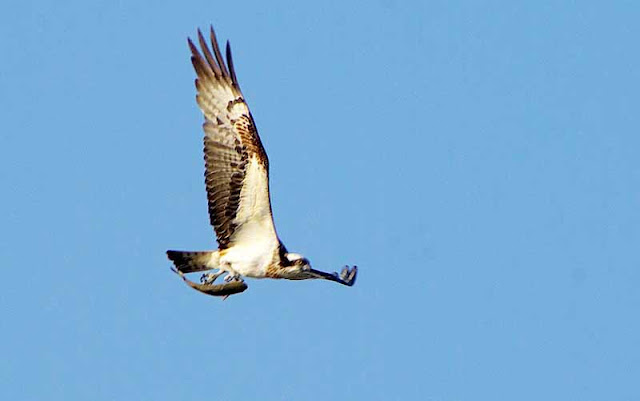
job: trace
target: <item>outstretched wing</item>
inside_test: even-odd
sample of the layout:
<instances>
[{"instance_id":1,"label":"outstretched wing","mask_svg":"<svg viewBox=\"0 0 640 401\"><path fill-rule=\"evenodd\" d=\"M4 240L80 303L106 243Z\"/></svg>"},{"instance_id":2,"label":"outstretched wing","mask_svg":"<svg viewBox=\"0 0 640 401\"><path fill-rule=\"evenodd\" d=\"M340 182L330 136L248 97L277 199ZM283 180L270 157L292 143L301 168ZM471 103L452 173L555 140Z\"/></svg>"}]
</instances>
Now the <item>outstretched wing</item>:
<instances>
[{"instance_id":1,"label":"outstretched wing","mask_svg":"<svg viewBox=\"0 0 640 401\"><path fill-rule=\"evenodd\" d=\"M198 29L198 39L202 54L189 38L188 42L192 53L191 59L196 73L197 102L205 117L204 127L205 178L210 219L216 233L220 249L225 249L244 240L253 240L260 239L278 242L273 222L269 194L268 169L268 159L260 139L252 116L240 90L235 73L229 43L226 48L227 68L221 53L212 27L210 32L213 55L201 33Z\"/></svg>"}]
</instances>

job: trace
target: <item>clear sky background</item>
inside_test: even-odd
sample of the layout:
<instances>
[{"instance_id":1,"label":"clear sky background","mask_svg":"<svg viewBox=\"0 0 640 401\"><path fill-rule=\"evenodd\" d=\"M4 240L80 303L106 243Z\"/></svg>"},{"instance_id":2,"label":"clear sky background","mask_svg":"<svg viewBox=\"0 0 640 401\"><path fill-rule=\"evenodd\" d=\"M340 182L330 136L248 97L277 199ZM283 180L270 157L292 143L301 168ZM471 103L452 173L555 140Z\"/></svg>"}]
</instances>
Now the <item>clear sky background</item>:
<instances>
[{"instance_id":1,"label":"clear sky background","mask_svg":"<svg viewBox=\"0 0 640 401\"><path fill-rule=\"evenodd\" d=\"M640 400L640 112L640 6L637 2L385 1L375 2L191 1L187 2L27 1L5 3L0 14L0 180L0 250L4 275L0 285L0 398L4 400L421 400L436 401L509 400ZM222 41L232 41L237 72L271 160L272 199L277 229L288 249L307 255L315 267L332 271L356 263L361 273L353 289L322 281L248 281L248 291L223 301L190 290L170 271L165 249L210 249L216 246L208 221L203 176L201 114L197 107L186 38L212 23Z\"/></svg>"}]
</instances>

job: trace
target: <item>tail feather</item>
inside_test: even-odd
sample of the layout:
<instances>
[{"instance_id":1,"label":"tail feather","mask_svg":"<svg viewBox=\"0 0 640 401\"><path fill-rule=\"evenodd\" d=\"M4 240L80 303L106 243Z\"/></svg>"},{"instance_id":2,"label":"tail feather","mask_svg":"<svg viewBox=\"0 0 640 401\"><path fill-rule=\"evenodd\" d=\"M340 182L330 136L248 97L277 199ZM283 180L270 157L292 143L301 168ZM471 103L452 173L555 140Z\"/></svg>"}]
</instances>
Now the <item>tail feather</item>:
<instances>
[{"instance_id":1,"label":"tail feather","mask_svg":"<svg viewBox=\"0 0 640 401\"><path fill-rule=\"evenodd\" d=\"M177 270L183 273L188 273L214 269L216 266L212 264L212 259L218 251L182 251L168 250L167 253L168 258L174 263Z\"/></svg>"}]
</instances>

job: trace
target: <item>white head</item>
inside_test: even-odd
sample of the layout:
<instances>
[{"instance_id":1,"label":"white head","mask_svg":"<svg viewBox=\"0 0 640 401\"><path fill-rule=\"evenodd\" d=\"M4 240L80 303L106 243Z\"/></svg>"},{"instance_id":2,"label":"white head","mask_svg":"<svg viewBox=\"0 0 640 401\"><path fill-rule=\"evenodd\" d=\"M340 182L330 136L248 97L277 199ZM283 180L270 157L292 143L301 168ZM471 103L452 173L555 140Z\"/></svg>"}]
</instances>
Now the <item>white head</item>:
<instances>
[{"instance_id":1,"label":"white head","mask_svg":"<svg viewBox=\"0 0 640 401\"><path fill-rule=\"evenodd\" d=\"M301 255L296 253L289 253L289 252L285 254L285 259L289 262L289 266L285 267L285 272L286 278L293 279L305 279L312 278L309 273L311 270L311 266L309 260Z\"/></svg>"},{"instance_id":2,"label":"white head","mask_svg":"<svg viewBox=\"0 0 640 401\"><path fill-rule=\"evenodd\" d=\"M295 253L289 252L285 254L286 259L292 264L294 264L298 265L304 262L304 263L309 264L309 263L308 259L297 253Z\"/></svg>"},{"instance_id":3,"label":"white head","mask_svg":"<svg viewBox=\"0 0 640 401\"><path fill-rule=\"evenodd\" d=\"M313 269L310 264L309 260L299 254L285 252L283 255L285 260L282 260L284 266L279 277L293 280L316 279L323 279L333 281L348 286L352 286L355 281L357 270L355 266L352 268L344 267L340 274L336 273L329 273Z\"/></svg>"}]
</instances>

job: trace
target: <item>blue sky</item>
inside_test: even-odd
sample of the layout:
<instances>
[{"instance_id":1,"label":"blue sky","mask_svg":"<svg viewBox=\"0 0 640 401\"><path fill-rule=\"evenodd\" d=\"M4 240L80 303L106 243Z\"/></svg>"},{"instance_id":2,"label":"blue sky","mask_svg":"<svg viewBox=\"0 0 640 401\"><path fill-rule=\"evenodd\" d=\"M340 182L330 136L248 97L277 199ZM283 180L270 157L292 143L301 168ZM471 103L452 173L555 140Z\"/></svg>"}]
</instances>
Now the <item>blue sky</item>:
<instances>
[{"instance_id":1,"label":"blue sky","mask_svg":"<svg viewBox=\"0 0 640 401\"><path fill-rule=\"evenodd\" d=\"M0 230L4 278L0 285L1 331L0 398L10 400L429 400L640 400L640 252L640 119L638 111L640 82L640 5L634 2L383 1L375 2L153 2L26 1L5 5L0 20L0 176L2 183ZM346 264L358 264L361 273L353 289L324 282L249 281L249 291L223 302L188 289L170 271L165 249L207 249L216 246L207 215L203 176L201 115L194 102L195 91L186 38L213 23L221 40L231 39L238 76L270 157L272 200L278 232L289 250L304 253L318 269L335 270Z\"/></svg>"}]
</instances>

